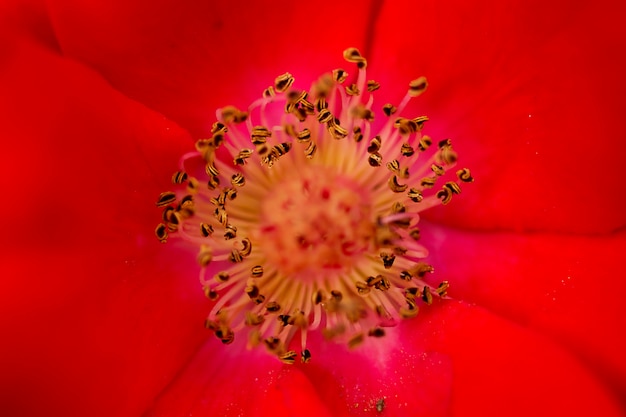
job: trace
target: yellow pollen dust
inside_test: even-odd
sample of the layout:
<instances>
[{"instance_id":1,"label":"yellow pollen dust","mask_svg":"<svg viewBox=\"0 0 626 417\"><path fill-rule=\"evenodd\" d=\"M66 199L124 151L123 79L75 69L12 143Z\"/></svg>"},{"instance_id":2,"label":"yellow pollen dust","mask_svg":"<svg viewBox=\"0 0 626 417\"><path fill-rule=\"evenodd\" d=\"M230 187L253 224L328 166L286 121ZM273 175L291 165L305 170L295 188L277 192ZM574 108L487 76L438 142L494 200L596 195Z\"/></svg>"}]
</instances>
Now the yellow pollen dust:
<instances>
[{"instance_id":1,"label":"yellow pollen dust","mask_svg":"<svg viewBox=\"0 0 626 417\"><path fill-rule=\"evenodd\" d=\"M422 132L428 116L409 118L402 115L409 101L425 92L428 84L423 76L409 83L405 96L396 104L375 104L374 95L382 88L378 82L366 78L367 61L355 47L344 51L344 59L357 67L354 79L342 68L316 79L309 90L296 89L293 75L282 74L244 111L229 105L219 110L209 138L197 140L196 149L182 156L179 170L172 175L173 191L162 192L155 204L164 210L154 233L161 242L178 237L197 245L201 287L212 305L205 324L225 345L244 335L250 348L262 346L285 363L311 360L312 355L307 346L307 334L319 331L326 339L344 342L353 349L369 337L378 338L385 336L385 328L417 315L419 306L447 296L448 283L429 284L425 278L434 268L422 260L429 254L420 242L419 212L436 205L449 203L473 177L467 168L455 170L457 155L448 138L435 142Z\"/></svg>"}]
</instances>

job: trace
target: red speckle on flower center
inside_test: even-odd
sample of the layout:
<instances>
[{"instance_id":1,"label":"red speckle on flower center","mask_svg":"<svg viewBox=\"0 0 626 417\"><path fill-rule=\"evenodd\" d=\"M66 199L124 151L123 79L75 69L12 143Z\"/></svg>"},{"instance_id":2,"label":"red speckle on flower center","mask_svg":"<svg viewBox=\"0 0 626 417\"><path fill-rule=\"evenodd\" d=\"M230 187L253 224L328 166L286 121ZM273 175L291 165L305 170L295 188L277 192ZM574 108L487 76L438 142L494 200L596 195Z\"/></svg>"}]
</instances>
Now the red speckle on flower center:
<instances>
[{"instance_id":1,"label":"red speckle on flower center","mask_svg":"<svg viewBox=\"0 0 626 417\"><path fill-rule=\"evenodd\" d=\"M372 205L369 191L345 175L341 175L325 167L307 167L304 171L298 172L277 185L271 195L261 202L261 212L260 231L256 240L261 243L260 250L265 254L268 263L272 263L281 273L296 279L306 280L310 275L346 273L360 260L363 254L373 249L374 227L375 218L372 212Z\"/></svg>"}]
</instances>

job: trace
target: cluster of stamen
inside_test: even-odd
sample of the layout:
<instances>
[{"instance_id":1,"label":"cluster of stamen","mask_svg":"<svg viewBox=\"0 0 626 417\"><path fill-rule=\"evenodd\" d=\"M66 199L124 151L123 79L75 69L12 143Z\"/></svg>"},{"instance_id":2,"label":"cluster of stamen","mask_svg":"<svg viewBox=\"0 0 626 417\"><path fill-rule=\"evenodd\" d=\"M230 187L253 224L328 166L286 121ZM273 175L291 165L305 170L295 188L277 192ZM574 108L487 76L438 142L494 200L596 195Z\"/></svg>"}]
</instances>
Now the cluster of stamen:
<instances>
[{"instance_id":1,"label":"cluster of stamen","mask_svg":"<svg viewBox=\"0 0 626 417\"><path fill-rule=\"evenodd\" d=\"M425 279L434 269L423 260L428 252L420 243L419 212L439 204L447 204L461 191L460 184L474 181L466 167L450 174L458 159L448 138L435 144L422 130L429 117L404 118L400 116L410 100L427 90L425 77L410 82L407 94L398 105L386 104L380 107L385 120L376 135L372 131L376 116L373 93L381 87L376 81L366 80L366 61L354 47L344 51L344 58L359 69L354 83L347 84L349 74L340 68L316 81L308 91L293 88L294 78L288 73L279 76L245 112L229 105L219 110L209 138L196 141L196 150L181 157L180 168L171 178L177 190L161 193L156 204L164 210L155 232L161 243L176 235L197 245L201 286L213 305L205 324L224 344L231 344L239 333L247 334L249 347L263 346L285 363L293 363L299 356L305 363L312 357L307 345L307 333L318 330L327 338L343 341L352 348L362 343L366 337L383 337L387 327L417 315L419 306L447 296L448 282L431 285Z\"/></svg>"}]
</instances>

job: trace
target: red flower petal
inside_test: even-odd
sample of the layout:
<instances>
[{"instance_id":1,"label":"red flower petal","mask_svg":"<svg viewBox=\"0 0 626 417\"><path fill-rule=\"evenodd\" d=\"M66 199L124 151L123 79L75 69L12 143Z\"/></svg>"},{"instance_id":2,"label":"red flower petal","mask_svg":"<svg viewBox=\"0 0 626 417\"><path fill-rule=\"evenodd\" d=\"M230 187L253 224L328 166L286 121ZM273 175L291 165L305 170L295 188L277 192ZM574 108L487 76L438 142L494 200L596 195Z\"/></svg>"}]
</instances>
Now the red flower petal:
<instances>
[{"instance_id":1,"label":"red flower petal","mask_svg":"<svg viewBox=\"0 0 626 417\"><path fill-rule=\"evenodd\" d=\"M626 393L626 363L622 357L626 347L626 340L616 333L616 329L626 328L626 318L621 311L621 299L626 290L626 283L622 278L622 254L626 252L626 234L603 237L495 234L481 234L453 231L430 225L425 230L423 239L431 243L431 259L435 267L437 277L452 282L451 296L481 305L493 312L516 322L554 340L571 351L599 377L607 381L615 392L622 396Z\"/></svg>"},{"instance_id":2,"label":"red flower petal","mask_svg":"<svg viewBox=\"0 0 626 417\"><path fill-rule=\"evenodd\" d=\"M4 165L3 179L21 175L6 190L18 207L7 206L5 232L12 237L2 262L10 278L5 283L2 317L16 317L2 333L19 342L2 348L2 374L15 382L7 387L12 404L64 415L139 415L201 341L196 318L203 315L203 301L184 271L181 279L172 268L194 260L180 257L194 255L169 246L165 251L150 237L153 222L145 205L147 195L157 195L162 184L154 178L166 178L189 138L168 122L113 92L93 74L27 45L3 50L2 62L14 61L3 75L2 124L11 139L9 153L16 156ZM588 58L606 59L602 52L585 48L579 66L563 82L556 76L579 56L578 45L570 45L570 35L583 40L582 17L573 12L565 32L538 22L536 6L529 20L537 25L528 48L519 36L525 25L508 9L494 25L490 36L466 37L478 44L462 43L461 39L436 38L446 40L428 53L441 60L441 79L431 77L433 84L448 85L456 107L446 114L447 97L424 103L440 121L431 125L435 133L443 129L441 121L453 123L448 132L468 138L467 126L486 157L457 142L469 165L478 163L477 198L466 198L464 226L604 230L623 224L623 202L613 192L617 153L606 152L608 180L595 183L586 177L577 178L590 198L581 203L572 194L571 173L563 159L574 162L573 169L590 162L578 147L588 142L571 126L560 123L580 114L582 105L570 105L573 94L567 89L585 70L595 70ZM255 413L302 414L302 409L323 415L373 412L379 393L387 399L396 394L408 401L387 403L388 414L428 405L423 412L498 415L545 413L618 415L609 395L571 356L540 337L472 309L451 305L431 321L401 328L442 335L413 345L406 334L398 342L416 355L427 350L429 360L443 357L435 380L451 386L451 406L447 389L427 385L423 370L405 369L397 363L374 370L356 367L345 359L371 363L373 352L364 351L350 356L331 347L319 354L330 361L281 372L278 379L264 381L267 391L255 391L250 405L238 391L222 391L219 378L212 378L199 391L193 410L219 410L236 415L238 406ZM208 126L217 98L234 92L244 105L257 92L247 89L254 84L242 82L233 92L221 79L210 85L204 84L204 75L211 68L224 79L248 79L258 71L259 89L275 76L276 64L293 59L279 51L258 49L254 68L238 64L250 57L227 47L218 50L230 63L200 58L194 42L174 46L173 57L162 48L166 40L206 39L192 33L202 21L186 11L172 31L156 37L172 7L136 8L130 14L104 3L82 16L85 7L51 4L65 48L103 71L119 87L199 131ZM521 316L543 331L560 333L558 341L575 340L568 343L584 356L602 352L610 361L599 361L605 369L622 345L601 347L601 331L593 334L597 341L567 322L571 314L584 323L594 323L574 309L585 298L578 290L564 296L564 308L556 307L545 319L517 292ZM600 134L615 133L615 97L597 89L582 90L580 98L598 105L589 114ZM254 362L255 355L245 355L250 374L242 370L241 380L229 373L225 383L252 384L252 376L275 368L274 362ZM344 45L338 42L337 51L313 53L319 59L301 73L327 70ZM496 311L501 304L491 297L511 291L510 286L483 295L460 287L465 297L482 301ZM214 343L199 355L199 367L233 369L215 360ZM529 104L541 123L529 137L522 135L529 121L518 116ZM476 73L467 78L468 63L450 70L454 57L477 58ZM529 65L543 58L555 69L547 74L529 72ZM495 73L486 72L502 48L504 57L514 57ZM512 77L516 93L503 98L492 97ZM521 210L528 200L520 190L536 190L540 198ZM548 181L540 174L549 162L559 169ZM589 25L602 41L612 26ZM370 62L389 58L384 67L396 66L380 47ZM122 21L114 35L102 29L105 21ZM566 257L551 270L556 275L577 257ZM611 87L618 72L608 71L600 81ZM512 42L505 45L490 42L493 32ZM464 110L479 96L481 104L468 116ZM172 409L179 411L185 398L172 397ZM172 93L154 92L155 85L172 86ZM623 36L612 37L610 46L622 47ZM597 311L612 313L611 307L597 301ZM201 369L186 384L202 383ZM404 40L384 46L395 53ZM495 269L488 282L510 270ZM528 138L533 152L524 154L524 141ZM614 276L618 265L610 263L606 272ZM543 238L556 253L562 246ZM136 19L155 9L154 19ZM527 398L543 403L539 412ZM349 408L358 396L359 412ZM535 161L537 148L547 159ZM531 175L519 176L519 170L532 169ZM434 25L428 33L435 35L442 25ZM510 142L496 142L493 138L510 137ZM356 386L365 380L361 398ZM552 24L555 10L544 16ZM494 118L507 124L485 124ZM614 105L611 110L601 106L605 101ZM146 57L136 51L156 51ZM589 264L579 271L589 276ZM51 327L41 328L42 316ZM540 267L553 261L542 257ZM409 73L401 64L397 74ZM620 146L609 139L610 150ZM135 31L137 22L149 22ZM591 250L581 243L577 250ZM284 55L285 61L270 61Z\"/></svg>"},{"instance_id":3,"label":"red flower petal","mask_svg":"<svg viewBox=\"0 0 626 417\"><path fill-rule=\"evenodd\" d=\"M162 186L153 179L175 171L177 155L191 144L189 137L172 123L115 92L94 73L29 43L6 40L1 61L6 63L0 75L0 113L5 157L2 167L4 201L2 211L4 240L2 246L1 332L4 341L0 350L0 367L3 381L11 381L6 390L10 404L4 407L23 408L32 415L123 416L139 415L203 341L204 333L198 331L205 309L203 297L190 282L189 273L180 271L181 266L195 262L193 253L174 247L163 248L153 236L154 222L147 214L154 210L154 202Z\"/></svg>"},{"instance_id":4,"label":"red flower petal","mask_svg":"<svg viewBox=\"0 0 626 417\"><path fill-rule=\"evenodd\" d=\"M626 199L620 191L626 132L623 121L626 61L615 57L615 51L626 50L626 32L623 28L624 4L612 1L559 2L519 1L499 4L467 2L405 1L384 4L376 31L371 61L377 80L389 84L423 75L429 78L431 90L416 100L413 109L431 116L426 130L436 139L451 137L460 153L460 163L471 168L477 180L457 202L431 216L459 227L490 229L595 232L611 231L626 224Z\"/></svg>"},{"instance_id":5,"label":"red flower petal","mask_svg":"<svg viewBox=\"0 0 626 417\"><path fill-rule=\"evenodd\" d=\"M626 37L619 27L620 6L611 1L601 7L595 2L573 8L566 4L509 4L498 8L464 4L408 3L383 6L370 62L381 71L376 77L390 85L423 73L429 76L434 91L427 94L419 107L431 115L430 133L455 137L464 156L461 162L474 168L478 179L473 192L463 196L464 205L457 204L432 217L444 217L455 224L470 227L570 231L607 231L625 225L626 200L615 192L624 132L619 129L621 97L626 93L621 78L623 63L614 61L606 51L623 49ZM319 22L322 28L315 36L288 36L301 33L302 19L317 15L317 6L287 4L269 10L264 6L249 5L229 14L228 6L200 3L181 8L168 1L119 5L55 1L49 4L64 51L94 66L120 89L174 118L198 134L205 133L215 108L236 97L237 105L246 105L279 71L290 70L307 79L327 70L345 45L365 45L362 31L355 34L342 30L345 21L338 18ZM332 10L335 16L347 16L366 27L368 7ZM597 157L601 167L588 157L590 144L598 136L606 151ZM273 39L273 48L264 47L266 39ZM236 39L239 45L235 48L227 39ZM108 30L110 21L116 22L115 30Z\"/></svg>"},{"instance_id":6,"label":"red flower petal","mask_svg":"<svg viewBox=\"0 0 626 417\"><path fill-rule=\"evenodd\" d=\"M346 415L337 413L337 409L329 409L327 402L330 397L318 395L316 386L296 367L283 365L274 358L269 356L261 350L245 351L245 340L239 338L231 346L225 346L213 339L204 346L194 359L157 400L154 405L146 414L151 417L160 417L182 415L257 416L261 417L306 416L317 417Z\"/></svg>"},{"instance_id":7,"label":"red flower petal","mask_svg":"<svg viewBox=\"0 0 626 417\"><path fill-rule=\"evenodd\" d=\"M423 310L423 316L397 329L389 329L388 339L367 345L355 351L347 351L342 345L320 344L311 363L302 366L282 367L255 352L236 357L216 341L209 343L157 402L148 415L152 417L162 417L190 414L236 416L326 416L357 416L378 415L377 406L390 416L418 415L423 416L521 416L588 415L594 413L605 416L621 416L619 408L603 386L570 354L544 338L507 321L498 318L482 309L455 302L447 302ZM226 360L214 361L216 354Z\"/></svg>"},{"instance_id":8,"label":"red flower petal","mask_svg":"<svg viewBox=\"0 0 626 417\"><path fill-rule=\"evenodd\" d=\"M460 304L448 304L444 311L436 311L434 319L438 325L440 338L434 337L433 348L437 349L450 356L453 364L452 416L526 416L530 415L543 416L568 415L575 416L596 415L617 416L623 414L604 386L587 373L586 369L566 352L534 333L497 318L482 309Z\"/></svg>"},{"instance_id":9,"label":"red flower petal","mask_svg":"<svg viewBox=\"0 0 626 417\"><path fill-rule=\"evenodd\" d=\"M57 0L49 3L54 25L64 52L96 68L121 91L168 116L197 135L205 134L213 122L216 108L231 104L243 107L258 97L276 76L288 71L309 82L330 69L327 63L336 62L347 45L362 45L366 34L365 25L368 20L368 3L358 6L337 4L329 5L288 1L276 2L269 6L265 3L190 2L181 7L179 2L169 0L128 2L113 4L108 1L79 2L68 0ZM346 30L353 21L355 30Z\"/></svg>"},{"instance_id":10,"label":"red flower petal","mask_svg":"<svg viewBox=\"0 0 626 417\"><path fill-rule=\"evenodd\" d=\"M48 15L45 0L3 0L0 5L0 31L6 33L11 32L13 36L17 34L29 38L34 39L50 48L58 51L59 47Z\"/></svg>"},{"instance_id":11,"label":"red flower petal","mask_svg":"<svg viewBox=\"0 0 626 417\"><path fill-rule=\"evenodd\" d=\"M360 349L350 351L343 345L326 342L312 334L313 360L306 365L282 366L276 359L259 350L240 355L236 354L243 344L225 347L211 340L200 353L157 401L148 415L152 417L162 417L188 414L238 416L332 416L337 417L375 415L379 406L389 415L404 415L417 409L425 417L449 415L452 370L449 358L435 351L422 349L426 345L418 340L408 344L392 329L386 340L371 341ZM421 331L434 331L427 324ZM223 359L216 362L216 355Z\"/></svg>"}]
</instances>

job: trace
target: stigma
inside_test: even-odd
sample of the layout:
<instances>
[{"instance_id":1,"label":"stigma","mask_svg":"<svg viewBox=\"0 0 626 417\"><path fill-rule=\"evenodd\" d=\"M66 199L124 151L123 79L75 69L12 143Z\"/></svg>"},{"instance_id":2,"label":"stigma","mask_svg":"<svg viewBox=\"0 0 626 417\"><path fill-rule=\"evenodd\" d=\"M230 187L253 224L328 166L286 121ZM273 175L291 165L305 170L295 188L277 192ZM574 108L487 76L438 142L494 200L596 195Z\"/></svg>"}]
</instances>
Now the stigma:
<instances>
[{"instance_id":1,"label":"stigma","mask_svg":"<svg viewBox=\"0 0 626 417\"><path fill-rule=\"evenodd\" d=\"M288 73L281 75L244 111L229 105L218 110L209 138L197 140L194 150L181 157L179 169L172 176L172 190L161 193L155 204L164 211L154 233L162 243L177 237L196 245L200 285L212 306L204 324L224 345L246 336L249 348L264 348L285 363L308 362L313 355L307 346L307 334L319 331L327 340L339 341L354 349L368 338L384 337L385 329L418 314L419 307L447 297L448 283L427 278L435 270L424 260L429 253L420 240L419 215L423 210L450 202L473 177L467 168L456 168L458 158L449 139L435 141L422 132L429 117L403 115L408 102L426 91L428 84L424 76L410 82L400 103L374 103L379 84L366 76L367 61L354 47L344 51L344 59L355 67L354 76L339 68L316 79L308 90L296 88L294 77Z\"/></svg>"}]
</instances>

